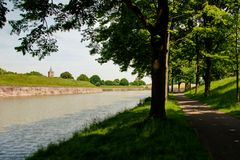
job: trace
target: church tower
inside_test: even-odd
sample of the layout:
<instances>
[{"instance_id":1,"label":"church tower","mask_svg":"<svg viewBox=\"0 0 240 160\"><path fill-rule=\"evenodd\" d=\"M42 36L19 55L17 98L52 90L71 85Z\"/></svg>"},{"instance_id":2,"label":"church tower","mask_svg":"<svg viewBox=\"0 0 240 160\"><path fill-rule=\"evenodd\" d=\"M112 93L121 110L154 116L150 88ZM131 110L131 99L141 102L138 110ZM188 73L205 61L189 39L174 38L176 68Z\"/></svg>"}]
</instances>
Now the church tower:
<instances>
[{"instance_id":1,"label":"church tower","mask_svg":"<svg viewBox=\"0 0 240 160\"><path fill-rule=\"evenodd\" d=\"M54 70L53 72L52 67L50 67L50 70L48 72L48 77L54 77Z\"/></svg>"}]
</instances>

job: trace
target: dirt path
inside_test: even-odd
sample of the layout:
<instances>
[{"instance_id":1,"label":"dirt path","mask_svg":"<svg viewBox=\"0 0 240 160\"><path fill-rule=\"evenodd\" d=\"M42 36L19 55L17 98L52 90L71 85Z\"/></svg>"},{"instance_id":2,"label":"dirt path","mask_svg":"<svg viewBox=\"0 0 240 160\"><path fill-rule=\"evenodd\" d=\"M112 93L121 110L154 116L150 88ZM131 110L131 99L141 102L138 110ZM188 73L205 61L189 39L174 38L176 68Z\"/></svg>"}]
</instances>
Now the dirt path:
<instances>
[{"instance_id":1,"label":"dirt path","mask_svg":"<svg viewBox=\"0 0 240 160\"><path fill-rule=\"evenodd\" d=\"M176 98L183 109L183 110L189 117L193 127L194 127L199 135L200 139L203 144L211 154L214 160L240 160L240 119L237 119L217 111L212 109L207 106L202 104L197 101L188 98L183 95L183 93L175 94Z\"/></svg>"}]
</instances>

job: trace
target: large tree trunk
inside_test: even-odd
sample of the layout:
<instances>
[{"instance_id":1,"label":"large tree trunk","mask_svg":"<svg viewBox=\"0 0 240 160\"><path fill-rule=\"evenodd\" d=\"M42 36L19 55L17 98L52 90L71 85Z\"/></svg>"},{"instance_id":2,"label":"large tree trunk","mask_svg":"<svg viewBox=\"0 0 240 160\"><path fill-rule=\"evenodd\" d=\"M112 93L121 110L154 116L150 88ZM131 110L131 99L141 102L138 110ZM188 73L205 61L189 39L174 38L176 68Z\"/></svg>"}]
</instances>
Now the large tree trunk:
<instances>
[{"instance_id":1,"label":"large tree trunk","mask_svg":"<svg viewBox=\"0 0 240 160\"><path fill-rule=\"evenodd\" d=\"M198 44L198 40L196 36L196 52L197 56L196 61L196 79L195 84L196 82L195 90L195 94L199 93L198 92L199 83L200 75L200 63L199 65L200 57L200 52L199 54L200 50Z\"/></svg>"},{"instance_id":2,"label":"large tree trunk","mask_svg":"<svg viewBox=\"0 0 240 160\"><path fill-rule=\"evenodd\" d=\"M206 57L206 65L207 65L205 73L205 79L204 77L205 83L205 91L204 96L207 97L209 96L210 92L211 78L212 63L211 59L210 57Z\"/></svg>"},{"instance_id":3,"label":"large tree trunk","mask_svg":"<svg viewBox=\"0 0 240 160\"><path fill-rule=\"evenodd\" d=\"M181 85L181 82L178 82L178 92L181 92L181 87L180 89Z\"/></svg>"},{"instance_id":4,"label":"large tree trunk","mask_svg":"<svg viewBox=\"0 0 240 160\"><path fill-rule=\"evenodd\" d=\"M165 64L166 68L165 70L166 74L166 78L165 83L166 83L165 90L165 99L167 102L169 90L169 75L168 71L169 61L169 47L170 37L170 33L168 31L167 29L166 32L168 34L166 38L167 38L166 41L167 39L166 43L164 40L164 45L166 45L166 48L164 52L167 52L163 54L166 54L166 66Z\"/></svg>"},{"instance_id":5,"label":"large tree trunk","mask_svg":"<svg viewBox=\"0 0 240 160\"><path fill-rule=\"evenodd\" d=\"M156 38L152 37L152 46L153 52L152 69L152 73L151 71L152 77L152 99L150 112L150 116L157 117L164 119L166 118L165 105L166 98L167 94L167 63L167 52L166 47L167 47L165 43L162 43L160 44L161 41L158 42L158 40L153 40ZM167 33L166 35L166 40L167 38Z\"/></svg>"},{"instance_id":6,"label":"large tree trunk","mask_svg":"<svg viewBox=\"0 0 240 160\"><path fill-rule=\"evenodd\" d=\"M169 39L168 28L169 16L168 1L166 0L161 0L159 5L160 9L159 16L160 14L159 18L151 32L151 37L152 59L152 67L151 71L152 81L152 99L151 103L150 116L157 118L166 119L165 102L166 102L167 90L168 58L168 43Z\"/></svg>"},{"instance_id":7,"label":"large tree trunk","mask_svg":"<svg viewBox=\"0 0 240 160\"><path fill-rule=\"evenodd\" d=\"M238 21L238 13L236 13L236 44L235 48L236 52L236 101L239 102L239 97L240 99L239 94L239 62L238 47L238 25L237 27Z\"/></svg>"},{"instance_id":8,"label":"large tree trunk","mask_svg":"<svg viewBox=\"0 0 240 160\"><path fill-rule=\"evenodd\" d=\"M166 117L165 109L166 93L166 75L165 71L166 69L164 63L165 56L164 55L160 55L159 58L155 59L153 63L152 72L152 99L151 103L150 116L163 118L164 120Z\"/></svg>"}]
</instances>

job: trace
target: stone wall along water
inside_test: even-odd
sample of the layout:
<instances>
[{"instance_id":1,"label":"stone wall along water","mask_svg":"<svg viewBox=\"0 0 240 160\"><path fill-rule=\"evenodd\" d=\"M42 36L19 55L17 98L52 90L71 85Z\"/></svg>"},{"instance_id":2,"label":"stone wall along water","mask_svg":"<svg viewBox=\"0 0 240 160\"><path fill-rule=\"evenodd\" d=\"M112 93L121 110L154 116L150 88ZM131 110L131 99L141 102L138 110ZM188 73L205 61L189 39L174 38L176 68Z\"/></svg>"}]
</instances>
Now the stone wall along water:
<instances>
[{"instance_id":1,"label":"stone wall along water","mask_svg":"<svg viewBox=\"0 0 240 160\"><path fill-rule=\"evenodd\" d=\"M76 94L80 94L95 93L99 93L104 91L100 88L93 88L67 87L31 87L13 86L0 86L0 97L7 97L26 96L38 96L55 95L59 95Z\"/></svg>"}]
</instances>

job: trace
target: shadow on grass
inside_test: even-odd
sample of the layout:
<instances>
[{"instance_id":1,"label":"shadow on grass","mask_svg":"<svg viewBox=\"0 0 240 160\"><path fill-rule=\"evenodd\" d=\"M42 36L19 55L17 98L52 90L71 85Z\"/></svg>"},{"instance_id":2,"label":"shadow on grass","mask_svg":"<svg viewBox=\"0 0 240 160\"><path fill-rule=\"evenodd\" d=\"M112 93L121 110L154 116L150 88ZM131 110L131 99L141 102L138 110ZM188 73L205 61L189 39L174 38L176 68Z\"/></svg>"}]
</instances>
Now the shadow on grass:
<instances>
[{"instance_id":1,"label":"shadow on grass","mask_svg":"<svg viewBox=\"0 0 240 160\"><path fill-rule=\"evenodd\" d=\"M194 99L200 100L202 102L208 104L217 109L228 108L235 106L237 102L236 101L235 96L236 98L236 91L233 87L233 89L231 89L235 83L235 81L232 81L230 82L215 88L212 90L211 91L210 96L206 97L205 98L204 93L200 93L196 95L189 92L188 91L185 95Z\"/></svg>"},{"instance_id":2,"label":"shadow on grass","mask_svg":"<svg viewBox=\"0 0 240 160\"><path fill-rule=\"evenodd\" d=\"M194 99L199 100L199 101L209 105L215 109L220 109L225 112L236 117L240 117L240 107L238 103L236 101L236 90L234 86L236 82L235 81L231 81L223 85L217 87L212 90L211 91L210 96L206 97L205 98L203 93L200 93L196 95L190 93L186 93L187 96Z\"/></svg>"},{"instance_id":3,"label":"shadow on grass","mask_svg":"<svg viewBox=\"0 0 240 160\"><path fill-rule=\"evenodd\" d=\"M192 159L197 160L204 159L208 159L208 154L203 150L198 141L196 134L187 122L184 115L174 102L169 102L169 108L167 111L169 119L166 121L162 121L155 119L148 118L149 108L149 101L147 105L140 105L133 109L124 112L102 122L93 124L88 128L81 132L75 133L71 139L57 144L50 144L47 149L42 149L27 159L70 159L93 160L101 159L105 160L112 159L125 159L129 160L144 159L162 159L181 160Z\"/></svg>"}]
</instances>

